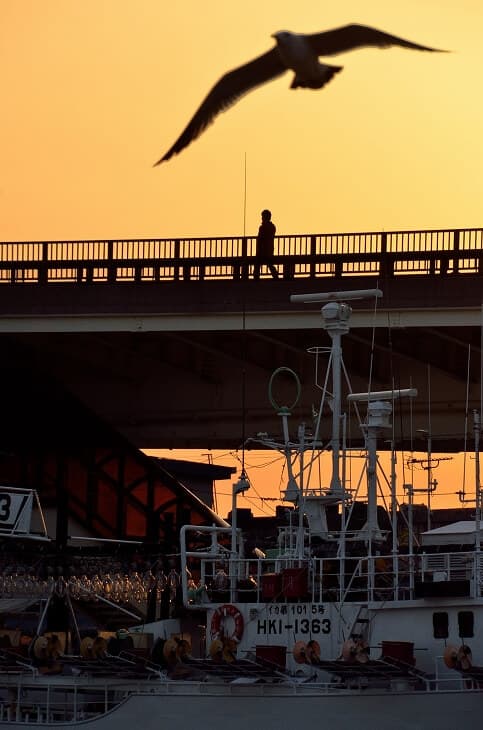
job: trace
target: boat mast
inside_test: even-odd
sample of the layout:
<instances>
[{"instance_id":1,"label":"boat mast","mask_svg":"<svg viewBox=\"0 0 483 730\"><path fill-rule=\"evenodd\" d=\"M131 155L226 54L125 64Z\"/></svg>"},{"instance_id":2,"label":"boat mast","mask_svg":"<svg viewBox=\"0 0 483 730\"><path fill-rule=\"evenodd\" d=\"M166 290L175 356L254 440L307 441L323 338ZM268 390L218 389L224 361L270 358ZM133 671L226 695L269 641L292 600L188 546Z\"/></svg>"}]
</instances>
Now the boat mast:
<instances>
[{"instance_id":1,"label":"boat mast","mask_svg":"<svg viewBox=\"0 0 483 730\"><path fill-rule=\"evenodd\" d=\"M332 341L329 365L332 376L332 397L330 403L332 414L332 427L330 444L332 464L331 478L329 488L317 494L301 494L306 511L310 512L316 531L327 539L328 534L325 510L327 506L342 503L341 530L339 537L339 554L341 558L341 571L345 570L343 566L345 556L346 522L345 501L348 495L345 489L345 470L341 478L341 464L344 470L344 461L341 457L341 452L345 447L345 417L342 413L342 400L341 383L343 366L341 341L343 336L349 332L352 309L346 302L350 300L382 297L382 292L378 289L292 295L290 301L307 303L316 302L326 302L321 310L324 326Z\"/></svg>"},{"instance_id":2,"label":"boat mast","mask_svg":"<svg viewBox=\"0 0 483 730\"><path fill-rule=\"evenodd\" d=\"M416 397L418 393L414 388L380 391L372 391L368 393L351 393L348 397L349 402L367 402L367 423L362 425L365 434L367 454L367 521L361 532L369 545L373 542L382 542L384 538L379 528L377 512L377 437L387 429L392 428L391 418L393 411L392 403L397 399L405 397ZM393 482L392 489L393 506L395 498L395 486Z\"/></svg>"},{"instance_id":3,"label":"boat mast","mask_svg":"<svg viewBox=\"0 0 483 730\"><path fill-rule=\"evenodd\" d=\"M332 432L331 441L332 463L332 472L329 493L332 497L345 498L345 491L342 485L340 474L341 430L341 389L342 355L341 338L351 330L349 323L352 312L352 308L345 302L348 300L378 298L382 296L382 291L378 289L368 289L336 292L293 295L289 298L294 303L328 302L322 307L321 312L324 322L324 328L328 333L332 341L331 357L332 365Z\"/></svg>"}]
</instances>

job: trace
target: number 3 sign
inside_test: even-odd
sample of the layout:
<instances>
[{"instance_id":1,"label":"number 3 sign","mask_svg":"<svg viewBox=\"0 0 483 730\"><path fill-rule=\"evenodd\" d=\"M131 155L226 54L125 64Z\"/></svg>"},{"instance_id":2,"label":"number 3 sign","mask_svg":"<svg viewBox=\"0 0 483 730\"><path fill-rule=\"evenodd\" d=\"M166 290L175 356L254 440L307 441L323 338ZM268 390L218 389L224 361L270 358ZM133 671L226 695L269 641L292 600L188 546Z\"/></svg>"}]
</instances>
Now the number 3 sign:
<instances>
[{"instance_id":1,"label":"number 3 sign","mask_svg":"<svg viewBox=\"0 0 483 730\"><path fill-rule=\"evenodd\" d=\"M33 490L17 489L0 486L0 535L5 533L14 534L22 533L20 534L30 533L31 520L33 501Z\"/></svg>"}]
</instances>

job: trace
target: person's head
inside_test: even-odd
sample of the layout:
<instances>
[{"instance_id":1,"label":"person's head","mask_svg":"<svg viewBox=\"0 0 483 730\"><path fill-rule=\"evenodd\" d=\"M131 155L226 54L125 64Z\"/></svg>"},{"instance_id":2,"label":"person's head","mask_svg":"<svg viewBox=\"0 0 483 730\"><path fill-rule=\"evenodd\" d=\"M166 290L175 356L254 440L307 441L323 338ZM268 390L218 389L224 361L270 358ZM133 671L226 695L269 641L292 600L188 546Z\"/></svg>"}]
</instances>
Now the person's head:
<instances>
[{"instance_id":1,"label":"person's head","mask_svg":"<svg viewBox=\"0 0 483 730\"><path fill-rule=\"evenodd\" d=\"M264 209L261 214L261 216L263 221L267 221L271 219L271 211L267 209Z\"/></svg>"}]
</instances>

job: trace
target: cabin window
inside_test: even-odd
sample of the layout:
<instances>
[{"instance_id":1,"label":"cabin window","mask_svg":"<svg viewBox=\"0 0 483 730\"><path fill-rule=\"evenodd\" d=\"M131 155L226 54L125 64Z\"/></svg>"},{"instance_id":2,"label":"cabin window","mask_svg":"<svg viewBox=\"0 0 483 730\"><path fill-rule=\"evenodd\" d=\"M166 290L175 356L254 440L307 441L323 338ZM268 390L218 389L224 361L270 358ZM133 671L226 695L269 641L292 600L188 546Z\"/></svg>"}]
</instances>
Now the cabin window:
<instances>
[{"instance_id":1,"label":"cabin window","mask_svg":"<svg viewBox=\"0 0 483 730\"><path fill-rule=\"evenodd\" d=\"M469 638L474 636L474 615L472 611L462 611L458 613L458 622L459 636L463 638Z\"/></svg>"},{"instance_id":2,"label":"cabin window","mask_svg":"<svg viewBox=\"0 0 483 730\"><path fill-rule=\"evenodd\" d=\"M433 615L433 632L434 638L447 638L449 634L448 627L448 612L434 612Z\"/></svg>"}]
</instances>

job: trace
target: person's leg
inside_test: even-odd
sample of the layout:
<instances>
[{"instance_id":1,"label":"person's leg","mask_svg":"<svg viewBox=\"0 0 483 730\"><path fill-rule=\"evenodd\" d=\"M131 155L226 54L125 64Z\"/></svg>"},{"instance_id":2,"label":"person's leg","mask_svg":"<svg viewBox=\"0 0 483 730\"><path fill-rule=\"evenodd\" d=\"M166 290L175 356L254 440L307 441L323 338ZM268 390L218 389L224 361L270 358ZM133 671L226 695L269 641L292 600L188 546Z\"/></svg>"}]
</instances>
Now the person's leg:
<instances>
[{"instance_id":1,"label":"person's leg","mask_svg":"<svg viewBox=\"0 0 483 730\"><path fill-rule=\"evenodd\" d=\"M279 275L277 270L275 266L271 263L269 264L269 268L273 278L279 278Z\"/></svg>"}]
</instances>

